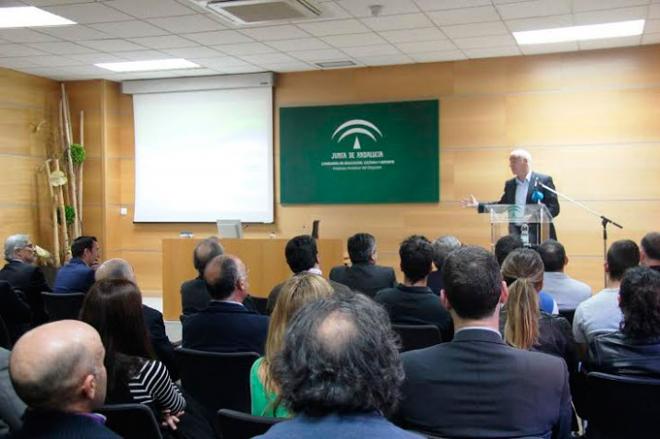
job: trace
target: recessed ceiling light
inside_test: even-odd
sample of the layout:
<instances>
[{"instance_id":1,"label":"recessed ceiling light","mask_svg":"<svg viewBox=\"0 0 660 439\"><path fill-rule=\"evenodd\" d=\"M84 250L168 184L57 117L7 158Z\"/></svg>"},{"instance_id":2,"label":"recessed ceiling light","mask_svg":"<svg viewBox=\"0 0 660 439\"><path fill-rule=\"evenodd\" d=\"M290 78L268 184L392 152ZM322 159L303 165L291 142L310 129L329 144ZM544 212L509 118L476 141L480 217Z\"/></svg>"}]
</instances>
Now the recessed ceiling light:
<instances>
[{"instance_id":1,"label":"recessed ceiling light","mask_svg":"<svg viewBox=\"0 0 660 439\"><path fill-rule=\"evenodd\" d=\"M334 61L320 62L314 63L318 66L322 68L336 68L354 66L356 65L353 61L349 60L342 60L340 61Z\"/></svg>"},{"instance_id":2,"label":"recessed ceiling light","mask_svg":"<svg viewBox=\"0 0 660 439\"><path fill-rule=\"evenodd\" d=\"M25 27L48 26L68 25L75 24L75 22L35 7L8 7L4 8L0 8L0 28L14 28Z\"/></svg>"},{"instance_id":3,"label":"recessed ceiling light","mask_svg":"<svg viewBox=\"0 0 660 439\"><path fill-rule=\"evenodd\" d=\"M153 60L141 61L125 62L103 63L95 64L95 66L117 72L129 72L144 71L167 70L178 69L197 68L201 66L184 59L162 59L160 60Z\"/></svg>"},{"instance_id":4,"label":"recessed ceiling light","mask_svg":"<svg viewBox=\"0 0 660 439\"><path fill-rule=\"evenodd\" d=\"M643 32L645 21L644 19L589 25L587 25L516 32L512 32L519 45L541 44L601 39L641 35Z\"/></svg>"}]
</instances>

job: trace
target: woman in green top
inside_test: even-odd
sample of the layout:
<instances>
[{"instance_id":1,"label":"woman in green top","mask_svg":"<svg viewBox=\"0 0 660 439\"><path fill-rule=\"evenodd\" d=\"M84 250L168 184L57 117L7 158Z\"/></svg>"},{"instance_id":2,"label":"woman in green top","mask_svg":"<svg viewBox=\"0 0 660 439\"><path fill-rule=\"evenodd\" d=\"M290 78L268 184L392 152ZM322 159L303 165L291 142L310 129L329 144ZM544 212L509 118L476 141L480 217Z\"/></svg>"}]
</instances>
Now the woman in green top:
<instances>
[{"instance_id":1,"label":"woman in green top","mask_svg":"<svg viewBox=\"0 0 660 439\"><path fill-rule=\"evenodd\" d=\"M275 355L281 351L285 332L289 321L300 308L309 302L328 296L333 293L333 289L327 281L319 275L308 273L303 273L294 276L284 283L271 316L265 350L265 356L256 360L251 369L250 376L251 402L251 415L274 417L291 417L292 415L281 402L278 397L278 386L271 373L270 366Z\"/></svg>"}]
</instances>

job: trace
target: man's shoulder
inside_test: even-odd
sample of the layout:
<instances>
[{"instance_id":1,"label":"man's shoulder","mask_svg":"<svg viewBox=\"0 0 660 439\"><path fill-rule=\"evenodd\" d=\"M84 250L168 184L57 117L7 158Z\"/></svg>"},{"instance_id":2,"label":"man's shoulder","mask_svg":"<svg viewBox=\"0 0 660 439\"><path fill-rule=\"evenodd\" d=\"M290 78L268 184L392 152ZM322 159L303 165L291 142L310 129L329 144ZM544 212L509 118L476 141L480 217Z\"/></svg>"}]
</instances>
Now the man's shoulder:
<instances>
[{"instance_id":1,"label":"man's shoulder","mask_svg":"<svg viewBox=\"0 0 660 439\"><path fill-rule=\"evenodd\" d=\"M384 301L391 300L400 296L403 292L396 287L390 287L379 290L374 297L375 301Z\"/></svg>"}]
</instances>

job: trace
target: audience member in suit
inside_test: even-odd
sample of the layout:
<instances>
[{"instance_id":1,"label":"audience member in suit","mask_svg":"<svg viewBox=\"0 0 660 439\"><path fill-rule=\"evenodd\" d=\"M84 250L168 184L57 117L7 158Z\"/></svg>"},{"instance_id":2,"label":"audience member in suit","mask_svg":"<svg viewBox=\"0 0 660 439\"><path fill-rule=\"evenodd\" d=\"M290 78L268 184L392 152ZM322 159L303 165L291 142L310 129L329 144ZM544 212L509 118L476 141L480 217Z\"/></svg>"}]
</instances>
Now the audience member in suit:
<instances>
[{"instance_id":1,"label":"audience member in suit","mask_svg":"<svg viewBox=\"0 0 660 439\"><path fill-rule=\"evenodd\" d=\"M23 292L32 312L32 325L34 326L48 321L48 317L45 312L41 292L50 292L51 288L47 284L43 273L39 267L34 265L36 256L33 244L27 235L23 235L19 234L8 237L5 242L4 250L5 258L8 263L0 271L0 279L8 282L15 289Z\"/></svg>"},{"instance_id":2,"label":"audience member in suit","mask_svg":"<svg viewBox=\"0 0 660 439\"><path fill-rule=\"evenodd\" d=\"M515 250L509 254L503 263L501 269L504 280L507 284L509 293L507 302L502 308L500 315L500 329L507 343L517 348L542 352L563 358L572 377L576 375L578 362L576 346L572 335L570 323L563 317L551 315L539 310L538 303L538 296L543 284L544 265L539 254L531 249L524 248Z\"/></svg>"},{"instance_id":3,"label":"audience member in suit","mask_svg":"<svg viewBox=\"0 0 660 439\"><path fill-rule=\"evenodd\" d=\"M461 247L461 242L456 237L449 235L437 238L433 243L433 263L436 269L430 273L427 280L427 285L438 297L443 286L442 281L442 265L444 260L451 251Z\"/></svg>"},{"instance_id":4,"label":"audience member in suit","mask_svg":"<svg viewBox=\"0 0 660 439\"><path fill-rule=\"evenodd\" d=\"M311 301L330 296L334 291L327 281L320 276L304 273L293 277L285 282L270 320L264 356L256 360L251 369L250 376L251 402L251 413L256 416L283 417L291 417L290 413L284 406L278 395L279 384L275 381L272 371L272 366L275 356L281 351L284 340L284 334L291 319L298 310Z\"/></svg>"},{"instance_id":5,"label":"audience member in suit","mask_svg":"<svg viewBox=\"0 0 660 439\"><path fill-rule=\"evenodd\" d=\"M404 281L393 288L383 289L376 294L375 300L384 306L390 317L391 322L397 324L429 324L437 326L444 341L450 340L453 334L452 321L450 315L441 303L439 297L435 295L427 285L427 277L432 267L433 249L431 243L423 236L413 235L402 242L399 249L400 261L400 267L404 275Z\"/></svg>"},{"instance_id":6,"label":"audience member in suit","mask_svg":"<svg viewBox=\"0 0 660 439\"><path fill-rule=\"evenodd\" d=\"M0 315L6 327L11 344L12 344L25 332L30 328L30 324L32 317L30 306L24 301L22 292L15 291L7 281L0 281Z\"/></svg>"},{"instance_id":7,"label":"audience member in suit","mask_svg":"<svg viewBox=\"0 0 660 439\"><path fill-rule=\"evenodd\" d=\"M173 381L178 380L179 374L178 365L175 357L174 348L166 333L162 313L159 311L142 303L142 310L145 323L152 346L158 359L166 366ZM137 284L134 272L132 266L125 260L118 258L107 260L97 268L95 275L96 282L106 279L122 279L130 281Z\"/></svg>"},{"instance_id":8,"label":"audience member in suit","mask_svg":"<svg viewBox=\"0 0 660 439\"><path fill-rule=\"evenodd\" d=\"M362 294L338 294L306 304L292 319L284 337L284 345L273 361L272 370L280 388L282 401L296 416L291 420L280 422L259 438L299 438L322 439L349 438L422 438L390 423L383 415L391 414L395 410L400 394L400 385L404 378L395 336L383 309Z\"/></svg>"},{"instance_id":9,"label":"audience member in suit","mask_svg":"<svg viewBox=\"0 0 660 439\"><path fill-rule=\"evenodd\" d=\"M95 237L91 236L80 236L74 240L71 246L72 259L68 263L61 267L56 276L53 291L56 293L86 293L95 281L95 275L93 267L98 263L100 248Z\"/></svg>"},{"instance_id":10,"label":"audience member in suit","mask_svg":"<svg viewBox=\"0 0 660 439\"><path fill-rule=\"evenodd\" d=\"M204 270L209 261L215 257L224 254L224 249L217 238L211 237L199 242L193 251L193 264L199 275L195 279L189 280L183 283L180 290L182 303L182 310L183 314L193 314L206 308L211 300L204 278Z\"/></svg>"},{"instance_id":11,"label":"audience member in suit","mask_svg":"<svg viewBox=\"0 0 660 439\"><path fill-rule=\"evenodd\" d=\"M21 419L26 407L25 403L19 398L14 389L9 376L9 360L11 352L3 348L0 348L0 435L8 433L10 431L18 431L23 423Z\"/></svg>"},{"instance_id":12,"label":"audience member in suit","mask_svg":"<svg viewBox=\"0 0 660 439\"><path fill-rule=\"evenodd\" d=\"M329 279L347 286L352 290L361 292L373 298L378 291L385 288L396 286L396 279L394 270L390 267L376 265L377 252L376 251L376 242L373 235L366 233L357 233L349 238L347 244L349 257L351 261L351 266L344 265L333 267L330 272Z\"/></svg>"},{"instance_id":13,"label":"audience member in suit","mask_svg":"<svg viewBox=\"0 0 660 439\"><path fill-rule=\"evenodd\" d=\"M212 299L207 308L185 319L182 326L183 336L183 347L205 351L226 352L256 352L263 355L269 321L268 317L260 315L247 309L242 303L248 294L248 283L247 270L244 263L235 256L227 255L220 255L211 260L207 265L204 275Z\"/></svg>"},{"instance_id":14,"label":"audience member in suit","mask_svg":"<svg viewBox=\"0 0 660 439\"><path fill-rule=\"evenodd\" d=\"M660 232L649 232L642 238L640 248L640 264L660 272Z\"/></svg>"},{"instance_id":15,"label":"audience member in suit","mask_svg":"<svg viewBox=\"0 0 660 439\"><path fill-rule=\"evenodd\" d=\"M573 334L578 347L581 358L585 358L589 344L593 341L594 337L600 334L615 332L619 330L623 316L619 307L619 290L620 282L626 270L638 266L640 259L639 249L635 242L630 240L620 240L612 243L607 253L604 268L608 276L608 283L607 287L579 305L576 310L573 322Z\"/></svg>"},{"instance_id":16,"label":"audience member in suit","mask_svg":"<svg viewBox=\"0 0 660 439\"><path fill-rule=\"evenodd\" d=\"M590 298L592 294L591 287L585 283L574 279L565 274L564 270L569 260L566 254L564 246L556 240L547 240L539 246L538 251L541 256L544 265L543 288L546 293L550 294L557 303L559 310L575 310L580 303Z\"/></svg>"},{"instance_id":17,"label":"audience member in suit","mask_svg":"<svg viewBox=\"0 0 660 439\"><path fill-rule=\"evenodd\" d=\"M454 321L455 335L451 342L402 354L406 378L402 390L403 395L399 416L402 423L409 427L441 436L478 438L491 437L521 437L570 438L572 409L567 367L562 359L542 353L518 349L506 344L499 333L499 309L507 300L508 291L495 258L483 248L466 246L451 253L445 261L443 268L444 289L440 295Z\"/></svg>"},{"instance_id":18,"label":"audience member in suit","mask_svg":"<svg viewBox=\"0 0 660 439\"><path fill-rule=\"evenodd\" d=\"M660 273L647 267L630 268L624 275L620 287L620 305L623 315L620 331L596 336L590 345L587 366L588 371L597 371L611 374L660 379Z\"/></svg>"},{"instance_id":19,"label":"audience member in suit","mask_svg":"<svg viewBox=\"0 0 660 439\"><path fill-rule=\"evenodd\" d=\"M495 250L495 255L500 266L501 266L509 253L516 249L523 248L523 243L519 236L515 235L505 235L496 241ZM549 314L556 315L559 313L558 305L551 295L543 291L539 292L539 308L540 310Z\"/></svg>"},{"instance_id":20,"label":"audience member in suit","mask_svg":"<svg viewBox=\"0 0 660 439\"><path fill-rule=\"evenodd\" d=\"M17 394L29 406L24 415L22 428L11 437L16 438L86 438L113 439L119 437L103 425L105 418L91 412L103 404L106 396L106 369L104 365L105 350L97 331L86 323L72 320L63 320L40 326L30 331L20 338L14 347L10 360L10 373L12 382Z\"/></svg>"},{"instance_id":21,"label":"audience member in suit","mask_svg":"<svg viewBox=\"0 0 660 439\"><path fill-rule=\"evenodd\" d=\"M294 275L307 272L318 275L322 275L319 264L318 251L315 239L309 235L299 235L289 240L285 248L285 256L287 263ZM282 282L273 288L269 295L267 305L267 311L270 316L274 308L283 284ZM351 289L343 284L330 280L330 284L336 292L350 293Z\"/></svg>"}]
</instances>

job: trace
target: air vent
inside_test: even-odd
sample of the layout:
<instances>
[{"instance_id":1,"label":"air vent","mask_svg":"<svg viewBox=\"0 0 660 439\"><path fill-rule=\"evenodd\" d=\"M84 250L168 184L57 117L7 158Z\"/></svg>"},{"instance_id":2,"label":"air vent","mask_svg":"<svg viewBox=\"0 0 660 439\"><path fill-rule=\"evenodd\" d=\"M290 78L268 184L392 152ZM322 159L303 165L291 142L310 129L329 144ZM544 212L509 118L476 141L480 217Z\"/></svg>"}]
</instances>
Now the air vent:
<instances>
[{"instance_id":1,"label":"air vent","mask_svg":"<svg viewBox=\"0 0 660 439\"><path fill-rule=\"evenodd\" d=\"M309 18L316 18L320 16L322 11L319 7L310 0L224 0L198 1L192 0L196 3L204 6L208 9L234 24L238 25L259 24L277 21L297 20Z\"/></svg>"}]
</instances>

